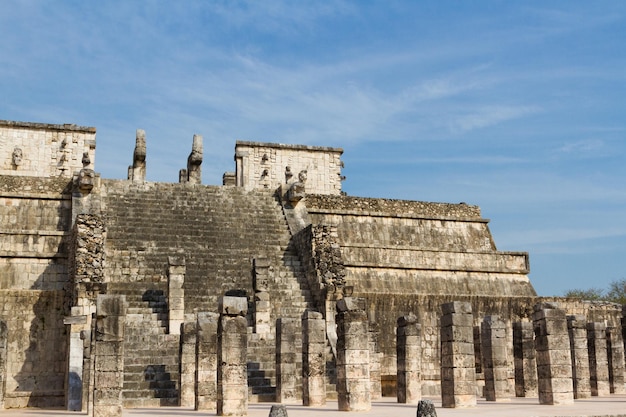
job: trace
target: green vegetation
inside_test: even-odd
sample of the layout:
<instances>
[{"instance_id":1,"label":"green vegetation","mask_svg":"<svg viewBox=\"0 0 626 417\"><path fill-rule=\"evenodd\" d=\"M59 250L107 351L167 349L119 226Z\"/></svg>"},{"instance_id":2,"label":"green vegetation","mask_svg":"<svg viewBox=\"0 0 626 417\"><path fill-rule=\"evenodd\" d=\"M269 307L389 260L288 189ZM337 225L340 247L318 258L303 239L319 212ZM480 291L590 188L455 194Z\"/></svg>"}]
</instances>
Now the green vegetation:
<instances>
[{"instance_id":1,"label":"green vegetation","mask_svg":"<svg viewBox=\"0 0 626 417\"><path fill-rule=\"evenodd\" d=\"M568 290L564 295L565 297L576 298L593 301L607 301L622 304L626 304L626 278L620 280L611 282L609 285L608 289L590 288L585 290L577 289Z\"/></svg>"}]
</instances>

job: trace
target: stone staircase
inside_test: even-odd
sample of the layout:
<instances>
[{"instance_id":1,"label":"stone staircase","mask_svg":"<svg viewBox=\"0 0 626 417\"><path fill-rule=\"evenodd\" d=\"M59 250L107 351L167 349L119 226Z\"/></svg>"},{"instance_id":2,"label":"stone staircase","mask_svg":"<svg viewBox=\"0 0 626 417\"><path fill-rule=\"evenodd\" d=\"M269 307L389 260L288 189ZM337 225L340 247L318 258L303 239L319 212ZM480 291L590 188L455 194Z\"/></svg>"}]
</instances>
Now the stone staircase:
<instances>
[{"instance_id":1,"label":"stone staircase","mask_svg":"<svg viewBox=\"0 0 626 417\"><path fill-rule=\"evenodd\" d=\"M113 294L125 294L128 304L125 333L124 376L122 396L123 400L123 406L129 408L167 406L178 406L179 386L179 336L167 334L168 312L167 303L163 290L156 288L147 289L142 291L141 287L135 284L118 284L109 284L109 292Z\"/></svg>"},{"instance_id":2,"label":"stone staircase","mask_svg":"<svg viewBox=\"0 0 626 417\"><path fill-rule=\"evenodd\" d=\"M127 326L128 345L124 394L126 406L172 405L178 385L178 336L166 335L166 308L164 300L144 300L144 292L150 290L166 291L166 272L168 255L184 256L186 261L185 292L185 311L217 311L218 297L231 290L244 291L250 300L253 296L252 260L263 257L269 259L272 269L269 286L272 330L268 337L256 335L249 328L248 367L250 401L272 401L275 397L275 324L278 317L291 317L300 320L305 309L316 309L297 252L290 242L291 236L282 208L271 190L246 191L240 188L156 183L137 185L125 181L103 180L102 204L107 210L106 274L111 290L126 294L131 304ZM252 326L251 313L248 318Z\"/></svg>"}]
</instances>

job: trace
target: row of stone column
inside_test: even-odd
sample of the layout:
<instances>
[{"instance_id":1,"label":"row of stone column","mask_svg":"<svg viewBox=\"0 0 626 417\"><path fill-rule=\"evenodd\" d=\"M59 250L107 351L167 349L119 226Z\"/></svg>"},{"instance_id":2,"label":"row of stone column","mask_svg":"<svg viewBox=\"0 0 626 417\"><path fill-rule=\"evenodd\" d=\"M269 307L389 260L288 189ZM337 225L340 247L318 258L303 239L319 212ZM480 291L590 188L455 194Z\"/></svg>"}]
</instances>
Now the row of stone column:
<instances>
[{"instance_id":1,"label":"row of stone column","mask_svg":"<svg viewBox=\"0 0 626 417\"><path fill-rule=\"evenodd\" d=\"M602 323L586 323L583 316L568 316L553 304L535 305L532 323L515 323L513 329L517 395L531 396L535 385L540 404L558 404L571 402L575 398L624 392L624 346L621 332L609 329ZM219 313L198 313L196 322L183 325L181 365L181 406L194 406L196 410L217 410L218 415L246 415L248 406L246 297L223 296L219 304ZM371 335L363 299L347 297L337 301L337 376L338 408L343 411L365 411L370 409L372 400L380 390L380 374L376 375L376 338ZM470 303L455 302L442 305L441 329L441 381L442 403L444 407L466 407L475 405L477 391L472 310ZM96 416L121 416L121 394L123 370L125 301L123 296L102 296L98 297L95 336L93 411ZM326 403L325 365L326 340L325 321L320 313L308 311L302 318L303 344L302 401L304 405L318 406ZM482 360L485 378L484 396L491 402L511 398L505 322L495 316L486 316L481 325ZM413 314L397 319L397 393L399 403L417 403L421 398L421 327ZM279 319L277 325L277 401L287 403L299 402L299 388L296 376L296 319Z\"/></svg>"},{"instance_id":2,"label":"row of stone column","mask_svg":"<svg viewBox=\"0 0 626 417\"><path fill-rule=\"evenodd\" d=\"M513 323L515 379L516 396L537 396L540 404L568 404L577 398L625 392L624 375L624 347L621 329L609 328L603 323L586 323L584 316L568 316L553 303L542 303L534 306L533 323ZM473 320L470 303L455 302L442 305L441 332L441 381L442 403L443 407L470 407L476 404L476 387L473 338ZM511 396L509 380L509 362L507 357L506 324L497 316L486 316L481 325L481 347L485 381L484 396L489 401L508 400Z\"/></svg>"}]
</instances>

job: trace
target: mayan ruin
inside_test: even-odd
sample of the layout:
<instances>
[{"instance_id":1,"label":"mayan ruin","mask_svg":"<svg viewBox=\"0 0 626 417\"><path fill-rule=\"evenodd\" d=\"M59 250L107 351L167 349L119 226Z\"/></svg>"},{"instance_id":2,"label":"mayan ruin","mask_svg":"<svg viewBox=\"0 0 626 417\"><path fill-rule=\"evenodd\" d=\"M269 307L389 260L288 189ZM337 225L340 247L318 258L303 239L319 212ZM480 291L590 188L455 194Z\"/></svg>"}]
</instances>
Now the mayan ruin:
<instances>
[{"instance_id":1,"label":"mayan ruin","mask_svg":"<svg viewBox=\"0 0 626 417\"><path fill-rule=\"evenodd\" d=\"M439 398L445 408L476 407L477 398L502 403L517 397L535 398L538 405L571 404L580 399L625 394L626 305L538 296L529 279L529 253L500 251L478 206L461 203L441 203L348 196L342 190L342 148L236 141L233 171L224 173L222 185L205 185L201 167L211 158L206 136L190 135L188 161L179 161L178 183L148 182L150 132L139 129L127 139L135 145L122 180L102 178L97 170L96 127L0 120L0 409L61 408L100 417L121 416L124 409L150 407L184 407L226 415L246 415L249 404L272 403L319 406L335 400L339 410L367 412L375 401L385 396L415 407L422 398ZM275 413L287 413L275 405Z\"/></svg>"}]
</instances>

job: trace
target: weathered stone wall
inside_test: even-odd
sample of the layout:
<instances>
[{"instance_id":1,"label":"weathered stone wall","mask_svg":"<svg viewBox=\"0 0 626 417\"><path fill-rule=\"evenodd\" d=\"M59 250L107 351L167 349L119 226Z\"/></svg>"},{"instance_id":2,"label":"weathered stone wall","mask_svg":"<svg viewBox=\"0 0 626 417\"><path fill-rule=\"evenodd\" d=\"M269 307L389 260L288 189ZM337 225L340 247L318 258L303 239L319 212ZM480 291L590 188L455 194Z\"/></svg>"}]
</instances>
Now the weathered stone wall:
<instances>
[{"instance_id":1,"label":"weathered stone wall","mask_svg":"<svg viewBox=\"0 0 626 417\"><path fill-rule=\"evenodd\" d=\"M66 364L67 334L63 323L65 295L63 291L7 290L0 290L0 320L6 322L8 338L7 350L5 408L63 406L65 400L64 391Z\"/></svg>"},{"instance_id":2,"label":"weathered stone wall","mask_svg":"<svg viewBox=\"0 0 626 417\"><path fill-rule=\"evenodd\" d=\"M389 293L450 294L506 296L532 296L536 294L526 275L529 271L528 254L523 252L503 252L497 251L487 224L489 220L481 219L479 207L462 204L447 204L315 195L306 197L306 205L312 223L336 226L344 264L346 268L346 285Z\"/></svg>"},{"instance_id":3,"label":"weathered stone wall","mask_svg":"<svg viewBox=\"0 0 626 417\"><path fill-rule=\"evenodd\" d=\"M67 249L71 212L71 203L68 178L42 178L0 175L0 217L2 224L0 235L0 320L6 321L8 338L7 350L5 408L32 406L59 406L64 404L64 392L67 337L63 317L69 313L69 299L64 291L68 284ZM0 144L8 147L5 136Z\"/></svg>"},{"instance_id":4,"label":"weathered stone wall","mask_svg":"<svg viewBox=\"0 0 626 417\"><path fill-rule=\"evenodd\" d=\"M58 290L63 288L67 280L67 241L71 212L71 202L69 192L69 183L67 179L52 179L0 176L0 218L3 219L0 234L0 289L43 289Z\"/></svg>"},{"instance_id":5,"label":"weathered stone wall","mask_svg":"<svg viewBox=\"0 0 626 417\"><path fill-rule=\"evenodd\" d=\"M307 170L306 193L313 193L339 195L341 191L341 163L340 158L343 150L339 148L320 147L237 141L235 150L236 170L236 184L247 189L267 188L275 189L282 184L290 184L298 180L298 173L303 170ZM285 172L288 166L290 171Z\"/></svg>"},{"instance_id":6,"label":"weathered stone wall","mask_svg":"<svg viewBox=\"0 0 626 417\"><path fill-rule=\"evenodd\" d=\"M341 291L345 283L345 269L340 248L337 242L338 235L336 227L325 225L310 225L294 235L293 241L298 250L305 272L310 291L319 309L323 312L327 292Z\"/></svg>"},{"instance_id":7,"label":"weathered stone wall","mask_svg":"<svg viewBox=\"0 0 626 417\"><path fill-rule=\"evenodd\" d=\"M95 157L95 128L72 125L59 125L19 122L0 120L0 175L44 177L57 177L70 178L83 167L82 159L84 151L88 153L91 161L89 168L93 168ZM21 159L15 160L14 155L16 148L20 149Z\"/></svg>"}]
</instances>

